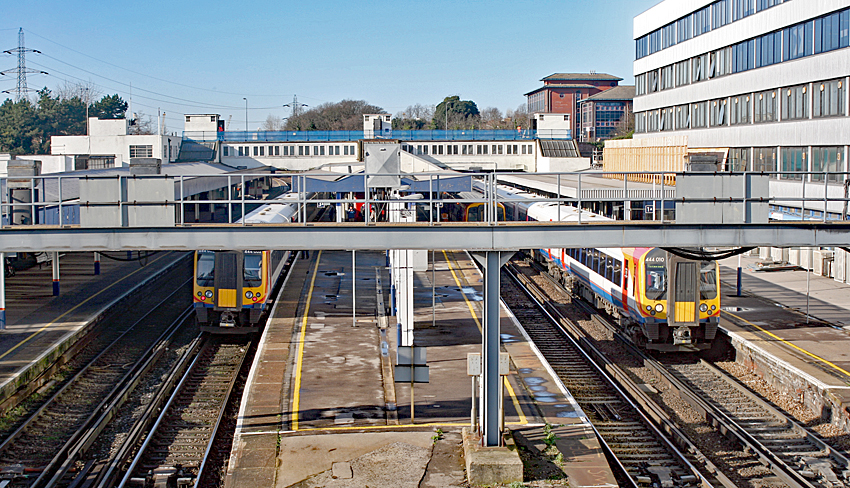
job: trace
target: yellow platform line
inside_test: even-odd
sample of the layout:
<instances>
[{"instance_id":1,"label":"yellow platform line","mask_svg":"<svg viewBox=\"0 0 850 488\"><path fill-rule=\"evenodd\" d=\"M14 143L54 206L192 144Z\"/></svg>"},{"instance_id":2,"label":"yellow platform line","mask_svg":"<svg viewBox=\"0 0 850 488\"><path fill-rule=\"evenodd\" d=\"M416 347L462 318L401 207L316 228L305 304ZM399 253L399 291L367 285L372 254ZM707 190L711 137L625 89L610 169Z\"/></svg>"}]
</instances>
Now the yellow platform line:
<instances>
[{"instance_id":1,"label":"yellow platform line","mask_svg":"<svg viewBox=\"0 0 850 488\"><path fill-rule=\"evenodd\" d=\"M850 377L850 372L849 372L827 360L816 355L796 345L781 338L767 330L733 313L727 311L723 311L727 314L758 329L769 336L794 349L812 358L825 364L849 377Z\"/></svg>"},{"instance_id":2,"label":"yellow platform line","mask_svg":"<svg viewBox=\"0 0 850 488\"><path fill-rule=\"evenodd\" d=\"M483 333L481 324L475 312L474 307L463 292L463 288L452 266L448 256L445 250L441 250L444 256L448 267L456 284L460 290L464 300L467 305L472 316L480 332ZM519 425L525 425L528 423L517 397L512 387L505 377L504 382L507 387L508 392L512 402L519 415L520 419Z\"/></svg>"},{"instance_id":3,"label":"yellow platform line","mask_svg":"<svg viewBox=\"0 0 850 488\"><path fill-rule=\"evenodd\" d=\"M293 390L292 425L292 431L299 431L299 419L300 397L301 377L305 344L306 328L309 316L310 305L322 251L318 252L309 289L303 316L302 324L299 336L298 349L295 376L295 382Z\"/></svg>"},{"instance_id":4,"label":"yellow platform line","mask_svg":"<svg viewBox=\"0 0 850 488\"><path fill-rule=\"evenodd\" d=\"M0 356L0 361L19 347L23 345L42 332L76 310L83 305L87 303L116 285L121 282L144 270L144 268L141 268L121 278L94 294L59 316L28 336L12 347ZM148 264L153 264L159 260L164 259L165 255L153 260Z\"/></svg>"},{"instance_id":5,"label":"yellow platform line","mask_svg":"<svg viewBox=\"0 0 850 488\"><path fill-rule=\"evenodd\" d=\"M411 424L389 425L362 425L360 426L354 425L326 427L306 427L299 430L299 432L318 431L357 431L380 430L403 430L419 428L438 427L467 427L471 424L468 422L436 422ZM529 424L526 422L506 422L507 425L513 425L517 426ZM262 433L265 434L276 434L277 432Z\"/></svg>"}]
</instances>

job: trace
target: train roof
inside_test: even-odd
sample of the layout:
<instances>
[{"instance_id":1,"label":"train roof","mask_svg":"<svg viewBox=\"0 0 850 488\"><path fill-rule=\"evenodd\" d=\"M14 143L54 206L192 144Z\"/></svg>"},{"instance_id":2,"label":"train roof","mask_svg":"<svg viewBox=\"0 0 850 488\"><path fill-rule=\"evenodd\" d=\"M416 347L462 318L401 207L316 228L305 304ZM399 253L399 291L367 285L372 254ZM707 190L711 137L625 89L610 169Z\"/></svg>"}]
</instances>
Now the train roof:
<instances>
[{"instance_id":1,"label":"train roof","mask_svg":"<svg viewBox=\"0 0 850 488\"><path fill-rule=\"evenodd\" d=\"M237 220L237 223L257 224L290 223L298 208L297 200L298 196L294 193L286 193L274 199L266 201L266 203L249 213L242 219Z\"/></svg>"}]
</instances>

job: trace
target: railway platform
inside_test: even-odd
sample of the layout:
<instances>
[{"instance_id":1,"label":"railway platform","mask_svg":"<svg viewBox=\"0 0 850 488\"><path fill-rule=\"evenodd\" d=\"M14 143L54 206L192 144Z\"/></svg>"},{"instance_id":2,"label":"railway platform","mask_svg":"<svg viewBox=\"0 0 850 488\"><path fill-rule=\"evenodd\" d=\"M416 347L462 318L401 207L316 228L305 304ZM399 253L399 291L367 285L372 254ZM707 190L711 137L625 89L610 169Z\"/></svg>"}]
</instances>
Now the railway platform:
<instances>
[{"instance_id":1,"label":"railway platform","mask_svg":"<svg viewBox=\"0 0 850 488\"><path fill-rule=\"evenodd\" d=\"M436 252L433 269L414 274L415 345L427 348L430 382L414 385L411 412L411 384L393 382L397 336L393 317L383 317L384 307L391 304L384 252L360 252L356 254L356 317L352 313L352 254L348 252L321 252L296 262L265 329L245 388L225 483L226 487L347 486L466 486L461 449L461 429L470 427L472 384L467 372L467 354L481 352L481 275L465 252ZM505 383L505 425L526 449L545 449L544 425L557 425L557 445L565 459L561 467L571 486L613 486L617 484L583 412L540 358L504 307L501 325L503 351L510 353L511 367Z\"/></svg>"},{"instance_id":2,"label":"railway platform","mask_svg":"<svg viewBox=\"0 0 850 488\"><path fill-rule=\"evenodd\" d=\"M125 298L131 295L166 270L176 265L185 253L165 252L148 257L143 267L139 261L116 261L105 258L101 262L99 275L94 275L94 259L92 253L68 253L59 256L61 284L60 296L53 296L52 264L20 270L14 275L6 278L6 330L0 332L0 408L7 410L13 403L13 398L22 388L35 389L41 385L33 380L50 367L86 333L90 327L112 310ZM126 253L115 252L116 256L126 257Z\"/></svg>"},{"instance_id":3,"label":"railway platform","mask_svg":"<svg viewBox=\"0 0 850 488\"><path fill-rule=\"evenodd\" d=\"M824 420L850 432L850 322L850 286L811 273L808 277L805 270L757 271L758 257L742 257L742 297L737 297L737 256L720 262L722 304L721 329L729 338L736 352L736 361L760 376L777 390L803 403Z\"/></svg>"}]
</instances>

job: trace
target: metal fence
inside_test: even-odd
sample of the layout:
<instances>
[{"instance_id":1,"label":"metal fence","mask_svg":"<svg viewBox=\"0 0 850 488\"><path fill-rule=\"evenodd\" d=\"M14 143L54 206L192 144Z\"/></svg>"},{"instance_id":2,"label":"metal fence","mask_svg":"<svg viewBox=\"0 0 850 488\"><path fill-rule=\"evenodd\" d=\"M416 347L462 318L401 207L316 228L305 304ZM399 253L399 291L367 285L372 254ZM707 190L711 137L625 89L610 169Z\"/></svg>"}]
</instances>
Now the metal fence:
<instances>
[{"instance_id":1,"label":"metal fence","mask_svg":"<svg viewBox=\"0 0 850 488\"><path fill-rule=\"evenodd\" d=\"M243 143L260 142L339 142L356 141L368 139L395 139L405 141L511 141L543 139L571 139L571 131L567 130L447 130L394 130L389 131L369 133L362 131L242 131L206 132L184 131L183 139L201 142L213 141Z\"/></svg>"},{"instance_id":2,"label":"metal fence","mask_svg":"<svg viewBox=\"0 0 850 488\"><path fill-rule=\"evenodd\" d=\"M575 197L509 196L497 181L499 173L466 173L455 175L440 173L353 175L340 174L338 180L356 175L343 191L328 194L311 192L311 178L327 182L327 173L301 173L206 175L127 175L96 177L60 176L16 177L0 179L0 215L0 228L12 226L71 226L80 224L79 217L88 208L111 209L119 215L117 227L128 227L127 209L141 209L147 207L174 208L174 222L162 222L159 226L188 226L185 216L189 207L201 204L224 207L226 211L226 224L235 222L248 211L262 205L297 205L296 217L290 225L308 225L307 207L335 205L343 209L350 205L367 209L363 214L363 221L347 225L371 225L381 221L371 210L388 204L402 202L422 208L429 218L414 225L440 225L446 223L441 211L446 205L484 203L483 219L466 225L503 225L508 222L494 210L500 205L543 203L558 205L558 215L566 215L571 208L576 217L575 224L587 224L593 214L584 208L594 202L621 202L624 208L632 202L652 202L652 221L673 224L677 223L665 217L663 210L673 202L676 206L694 203L739 203L743 205L743 222L747 222L747 205L756 203L799 208L803 211L817 209L823 216L815 221L847 221L850 186L850 172L773 172L691 173L719 176L741 176L740 197L718 198L671 197L670 186L665 184L669 172L641 173L659 182L650 187L629 181L628 176L636 173L534 173L535 176L551 176L558 188L574 188ZM286 201L257 199L245 194L246 183L259 178L286 179L294 190L295 198ZM784 196L754 193L750 181L753 176L769 177L777 175L799 177L799 194ZM174 199L145 200L127 197L128 182L138 180L167 180L174 183ZM401 199L398 193L375 187L369 183L375 176L406 178L415 177L418 199ZM91 179L114 187L109 193L120 197L110 201L84 201L80 200L81 186ZM214 179L220 187L221 198L200 199L185 195L185 188L205 178ZM446 179L459 176L470 178L472 192L439 192ZM604 192L595 188L600 178L612 176L622 181L622 189L612 189L608 178ZM823 194L813 196L815 189ZM830 212L830 206L841 209ZM546 226L552 222L539 222ZM839 216L830 218L829 213Z\"/></svg>"}]
</instances>

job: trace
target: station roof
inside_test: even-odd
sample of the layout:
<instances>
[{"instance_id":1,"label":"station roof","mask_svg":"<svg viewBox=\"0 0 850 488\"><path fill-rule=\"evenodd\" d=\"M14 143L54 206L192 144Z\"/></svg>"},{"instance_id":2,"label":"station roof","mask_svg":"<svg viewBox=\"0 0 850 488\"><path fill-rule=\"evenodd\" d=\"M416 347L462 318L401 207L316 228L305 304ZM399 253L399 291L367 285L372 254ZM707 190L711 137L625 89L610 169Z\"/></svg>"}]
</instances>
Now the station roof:
<instances>
[{"instance_id":1,"label":"station roof","mask_svg":"<svg viewBox=\"0 0 850 488\"><path fill-rule=\"evenodd\" d=\"M430 172L425 175L409 174L401 177L401 185L407 186L406 192L451 192L470 191L472 187L472 176L449 170ZM332 172L311 171L308 175L304 175L304 191L311 192L328 192L333 193L364 192L365 186L365 175L362 171L355 174L344 174ZM301 185L302 177L292 177L292 190L298 192Z\"/></svg>"},{"instance_id":2,"label":"station roof","mask_svg":"<svg viewBox=\"0 0 850 488\"><path fill-rule=\"evenodd\" d=\"M254 176L245 179L251 180L261 177L255 175L273 172L274 168L266 167L247 169L238 169L222 164L202 162L178 163L163 164L161 168L161 175L177 177L186 176L181 182L178 178L175 182L175 198L180 198L181 187L186 196L196 195L207 191L220 189L228 186L227 175L249 174ZM61 194L64 202L78 199L80 195L79 178L97 178L125 176L130 176L130 168L126 166L114 168L96 169L47 174L43 175L44 195L45 200L54 201L59 200L58 177L62 178ZM230 185L235 185L241 183L241 177L235 178L231 177ZM218 176L214 179L205 176Z\"/></svg>"}]
</instances>

